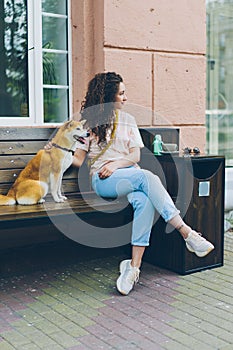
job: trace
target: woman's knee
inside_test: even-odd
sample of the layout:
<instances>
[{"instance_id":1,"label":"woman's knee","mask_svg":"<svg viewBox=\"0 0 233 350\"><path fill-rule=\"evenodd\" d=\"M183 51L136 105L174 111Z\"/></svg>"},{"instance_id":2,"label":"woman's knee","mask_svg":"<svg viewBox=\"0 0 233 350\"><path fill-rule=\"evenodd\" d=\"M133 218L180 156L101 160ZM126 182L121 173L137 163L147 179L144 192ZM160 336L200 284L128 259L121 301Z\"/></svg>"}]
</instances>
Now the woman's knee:
<instances>
[{"instance_id":1,"label":"woman's knee","mask_svg":"<svg viewBox=\"0 0 233 350\"><path fill-rule=\"evenodd\" d=\"M141 169L146 178L149 182L156 182L161 184L161 181L159 177L155 174L154 174L150 171L146 169Z\"/></svg>"},{"instance_id":2,"label":"woman's knee","mask_svg":"<svg viewBox=\"0 0 233 350\"><path fill-rule=\"evenodd\" d=\"M148 197L144 192L139 191L136 191L129 193L127 196L129 202L134 208L146 210L150 209L154 210L154 209L153 205Z\"/></svg>"}]
</instances>

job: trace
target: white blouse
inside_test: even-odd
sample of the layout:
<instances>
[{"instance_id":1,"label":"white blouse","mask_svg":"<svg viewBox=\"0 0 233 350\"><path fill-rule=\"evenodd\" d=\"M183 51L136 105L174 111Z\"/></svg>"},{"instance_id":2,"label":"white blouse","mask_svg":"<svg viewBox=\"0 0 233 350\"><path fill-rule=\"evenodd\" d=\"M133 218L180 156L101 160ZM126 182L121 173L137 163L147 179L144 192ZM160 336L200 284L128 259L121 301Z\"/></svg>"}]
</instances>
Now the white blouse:
<instances>
[{"instance_id":1,"label":"white blouse","mask_svg":"<svg viewBox=\"0 0 233 350\"><path fill-rule=\"evenodd\" d=\"M144 145L139 131L134 117L126 112L119 110L119 116L117 128L115 137L110 146L91 166L90 171L91 175L92 174L98 171L105 163L109 161L113 161L126 158L129 154L130 149L136 147L142 148ZM106 147L106 143L98 144L98 138L93 134L87 139L87 143L83 145L79 144L78 148L88 152L88 157L90 160L97 156L97 155L101 153L102 149ZM110 129L106 138L108 143L110 140L111 132Z\"/></svg>"}]
</instances>

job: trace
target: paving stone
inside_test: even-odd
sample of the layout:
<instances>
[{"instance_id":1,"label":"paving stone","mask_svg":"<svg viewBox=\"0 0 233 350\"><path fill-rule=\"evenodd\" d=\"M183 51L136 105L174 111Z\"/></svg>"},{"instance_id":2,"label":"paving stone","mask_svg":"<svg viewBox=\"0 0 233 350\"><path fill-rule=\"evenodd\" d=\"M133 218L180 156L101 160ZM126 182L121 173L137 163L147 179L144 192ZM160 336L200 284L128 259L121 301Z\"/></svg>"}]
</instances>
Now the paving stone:
<instances>
[{"instance_id":1,"label":"paving stone","mask_svg":"<svg viewBox=\"0 0 233 350\"><path fill-rule=\"evenodd\" d=\"M88 295L83 292L80 291L73 287L66 285L62 285L58 288L62 288L63 292L64 291L64 288L68 295L71 293L73 298L76 298L78 302L81 302L86 304L91 307L96 308L103 307L104 305L103 303L92 296Z\"/></svg>"},{"instance_id":2,"label":"paving stone","mask_svg":"<svg viewBox=\"0 0 233 350\"><path fill-rule=\"evenodd\" d=\"M57 299L52 297L47 294L44 294L39 296L38 295L37 300L38 300L44 303L44 304L49 306L54 305L58 303L58 300Z\"/></svg>"},{"instance_id":3,"label":"paving stone","mask_svg":"<svg viewBox=\"0 0 233 350\"><path fill-rule=\"evenodd\" d=\"M2 337L13 346L23 347L23 346L28 344L29 343L30 343L29 339L25 336L21 334L15 330L11 330L13 331L8 332L10 331L4 332L2 333Z\"/></svg>"},{"instance_id":4,"label":"paving stone","mask_svg":"<svg viewBox=\"0 0 233 350\"><path fill-rule=\"evenodd\" d=\"M186 312L181 311L183 310L178 310L178 309L174 311L170 314L172 315L174 319L178 319L184 321L188 323L193 324L198 322L199 318L192 315Z\"/></svg>"},{"instance_id":5,"label":"paving stone","mask_svg":"<svg viewBox=\"0 0 233 350\"><path fill-rule=\"evenodd\" d=\"M173 350L188 350L189 348L188 346L182 345L183 344L177 342L177 341L170 340L165 343L161 344L162 348L162 349Z\"/></svg>"},{"instance_id":6,"label":"paving stone","mask_svg":"<svg viewBox=\"0 0 233 350\"><path fill-rule=\"evenodd\" d=\"M196 339L204 344L214 347L218 349L219 349L222 347L227 345L227 342L224 341L217 336L212 335L207 333L208 332L202 331L201 332L195 333L193 336L194 339Z\"/></svg>"},{"instance_id":7,"label":"paving stone","mask_svg":"<svg viewBox=\"0 0 233 350\"><path fill-rule=\"evenodd\" d=\"M67 348L66 350L90 350L90 348L85 345L80 343L81 344L77 345Z\"/></svg>"},{"instance_id":8,"label":"paving stone","mask_svg":"<svg viewBox=\"0 0 233 350\"><path fill-rule=\"evenodd\" d=\"M27 335L27 338L31 340L30 341L38 345L39 346L53 345L54 343L54 341L49 337L51 336L46 335L46 334L39 330L36 330L32 333Z\"/></svg>"},{"instance_id":9,"label":"paving stone","mask_svg":"<svg viewBox=\"0 0 233 350\"><path fill-rule=\"evenodd\" d=\"M77 305L75 305L73 306L73 310L77 311L85 315L88 315L90 317L95 317L100 314L100 312L99 310L98 312L96 308L90 307L88 305L81 303Z\"/></svg>"},{"instance_id":10,"label":"paving stone","mask_svg":"<svg viewBox=\"0 0 233 350\"><path fill-rule=\"evenodd\" d=\"M41 349L46 350L64 350L65 348L54 342L54 344L49 344L48 346L48 344L44 346L41 347Z\"/></svg>"},{"instance_id":11,"label":"paving stone","mask_svg":"<svg viewBox=\"0 0 233 350\"><path fill-rule=\"evenodd\" d=\"M66 349L67 348L76 345L78 345L80 342L73 337L68 334L64 331L59 331L61 332L58 332L50 334L50 336L58 345L62 346Z\"/></svg>"},{"instance_id":12,"label":"paving stone","mask_svg":"<svg viewBox=\"0 0 233 350\"><path fill-rule=\"evenodd\" d=\"M222 350L232 350L233 346L232 347L232 343L229 345L225 346L220 349Z\"/></svg>"},{"instance_id":13,"label":"paving stone","mask_svg":"<svg viewBox=\"0 0 233 350\"><path fill-rule=\"evenodd\" d=\"M83 315L83 314L76 312L78 313L73 314L69 314L69 316L67 313L67 318L77 324L83 327L86 327L93 324L94 323L92 319L88 317Z\"/></svg>"},{"instance_id":14,"label":"paving stone","mask_svg":"<svg viewBox=\"0 0 233 350\"><path fill-rule=\"evenodd\" d=\"M24 320L18 320L20 321L16 321L11 324L13 328L19 332L19 333L24 335L26 336L35 332L38 329L31 323L29 323Z\"/></svg>"},{"instance_id":15,"label":"paving stone","mask_svg":"<svg viewBox=\"0 0 233 350\"><path fill-rule=\"evenodd\" d=\"M87 349L92 349L94 350L99 349L108 350L112 350L112 346L90 334L89 335L82 338L80 340L82 344L87 346L89 348Z\"/></svg>"},{"instance_id":16,"label":"paving stone","mask_svg":"<svg viewBox=\"0 0 233 350\"><path fill-rule=\"evenodd\" d=\"M195 324L191 324L187 322L180 320L174 320L169 322L169 330L171 333L171 329L175 329L181 331L186 334L190 336L194 336L192 335L200 331L201 327L200 325L199 327L199 322L196 326ZM167 335L170 333L167 331L166 331L163 333Z\"/></svg>"},{"instance_id":17,"label":"paving stone","mask_svg":"<svg viewBox=\"0 0 233 350\"><path fill-rule=\"evenodd\" d=\"M52 310L49 311L43 314L44 318L56 325L58 326L63 323L61 322L66 322L67 320L67 315L64 315L64 316Z\"/></svg>"},{"instance_id":18,"label":"paving stone","mask_svg":"<svg viewBox=\"0 0 233 350\"><path fill-rule=\"evenodd\" d=\"M213 350L213 347L206 344L199 340L194 338L193 336L191 339L190 335L188 335L182 332L177 330L168 334L169 337L174 340L190 349L195 350L199 349L203 349L203 345L205 345L205 349L208 350Z\"/></svg>"},{"instance_id":19,"label":"paving stone","mask_svg":"<svg viewBox=\"0 0 233 350\"><path fill-rule=\"evenodd\" d=\"M28 344L23 346L23 350L39 350L42 348L36 345L37 344L30 343Z\"/></svg>"},{"instance_id":20,"label":"paving stone","mask_svg":"<svg viewBox=\"0 0 233 350\"><path fill-rule=\"evenodd\" d=\"M15 350L15 347L7 342L6 341L2 341L1 340L0 345L1 350Z\"/></svg>"},{"instance_id":21,"label":"paving stone","mask_svg":"<svg viewBox=\"0 0 233 350\"><path fill-rule=\"evenodd\" d=\"M18 311L17 313L25 320L29 323L33 324L38 321L42 320L44 318L37 312L35 312L29 308L26 308L26 309Z\"/></svg>"},{"instance_id":22,"label":"paving stone","mask_svg":"<svg viewBox=\"0 0 233 350\"><path fill-rule=\"evenodd\" d=\"M232 332L228 332L224 330L222 330L220 334L217 336L223 340L228 343L233 344L233 336ZM211 333L213 334L213 330Z\"/></svg>"},{"instance_id":23,"label":"paving stone","mask_svg":"<svg viewBox=\"0 0 233 350\"><path fill-rule=\"evenodd\" d=\"M48 320L46 319L42 319L42 320L37 322L35 325L36 328L41 331L45 334L48 335L52 333L57 332L61 329L54 324Z\"/></svg>"},{"instance_id":24,"label":"paving stone","mask_svg":"<svg viewBox=\"0 0 233 350\"><path fill-rule=\"evenodd\" d=\"M70 335L77 338L88 334L87 330L86 330L82 327L78 325L73 322L71 322L67 321L67 322L60 325L61 329L62 329Z\"/></svg>"},{"instance_id":25,"label":"paving stone","mask_svg":"<svg viewBox=\"0 0 233 350\"><path fill-rule=\"evenodd\" d=\"M50 309L50 307L39 301L35 301L35 302L27 304L28 308L29 308L37 313L40 313L40 315L43 315L43 313L48 312Z\"/></svg>"},{"instance_id":26,"label":"paving stone","mask_svg":"<svg viewBox=\"0 0 233 350\"><path fill-rule=\"evenodd\" d=\"M75 314L76 316L77 312L77 311L61 302L62 303L51 306L51 309L60 314L63 314L68 315Z\"/></svg>"},{"instance_id":27,"label":"paving stone","mask_svg":"<svg viewBox=\"0 0 233 350\"><path fill-rule=\"evenodd\" d=\"M59 301L62 300L65 304L71 307L77 306L81 306L82 304L81 302L77 300L77 298L73 296L71 292L66 289L66 293L61 290L57 290L57 293L54 293L54 288L49 288L44 290L45 293L52 296L56 298L58 302Z\"/></svg>"}]
</instances>

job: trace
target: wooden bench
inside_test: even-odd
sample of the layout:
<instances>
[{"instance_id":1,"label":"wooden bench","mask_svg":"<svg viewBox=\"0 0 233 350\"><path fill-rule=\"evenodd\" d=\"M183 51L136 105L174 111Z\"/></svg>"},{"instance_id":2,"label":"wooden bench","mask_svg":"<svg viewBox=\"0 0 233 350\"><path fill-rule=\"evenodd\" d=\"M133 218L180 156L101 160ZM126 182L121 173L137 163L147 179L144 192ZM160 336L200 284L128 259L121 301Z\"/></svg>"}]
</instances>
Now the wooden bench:
<instances>
[{"instance_id":1,"label":"wooden bench","mask_svg":"<svg viewBox=\"0 0 233 350\"><path fill-rule=\"evenodd\" d=\"M22 246L29 244L63 239L67 236L81 243L86 244L85 238L80 237L86 234L86 228L94 227L95 233L89 233L97 237L87 238L87 244L107 247L130 242L131 229L130 224L132 217L132 211L131 207L124 198L119 200L108 201L97 197L90 187L88 172L86 165L83 165L80 170L71 166L64 175L63 180L63 191L69 199L64 203L55 203L52 198L48 195L44 204L40 204L27 206L18 205L8 206L0 206L0 218L1 222L0 231L0 249ZM46 127L6 127L0 129L0 194L6 194L20 172L28 162L48 141L56 131L56 128ZM140 130L145 143L151 150L154 135L158 132L162 132L164 140L178 142L178 134L171 129L141 128ZM113 237L108 238L108 228L110 232L115 227L117 231L117 235L121 234L123 238L115 241ZM100 229L105 228L106 235L100 235ZM68 223L72 226L67 228Z\"/></svg>"}]
</instances>

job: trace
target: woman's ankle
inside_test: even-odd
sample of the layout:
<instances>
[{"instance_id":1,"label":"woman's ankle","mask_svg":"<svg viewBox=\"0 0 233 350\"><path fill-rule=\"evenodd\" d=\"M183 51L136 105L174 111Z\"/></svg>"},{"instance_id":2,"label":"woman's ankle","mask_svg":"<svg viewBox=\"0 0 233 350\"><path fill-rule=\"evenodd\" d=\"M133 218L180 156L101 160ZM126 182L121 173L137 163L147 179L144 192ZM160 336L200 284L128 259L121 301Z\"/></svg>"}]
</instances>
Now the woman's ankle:
<instances>
[{"instance_id":1,"label":"woman's ankle","mask_svg":"<svg viewBox=\"0 0 233 350\"><path fill-rule=\"evenodd\" d=\"M134 267L140 268L142 261L143 255L146 247L144 246L132 246L132 255L131 266Z\"/></svg>"},{"instance_id":2,"label":"woman's ankle","mask_svg":"<svg viewBox=\"0 0 233 350\"><path fill-rule=\"evenodd\" d=\"M177 229L184 239L185 239L189 236L188 235L191 231L192 230L191 227L185 224L179 229Z\"/></svg>"},{"instance_id":3,"label":"woman's ankle","mask_svg":"<svg viewBox=\"0 0 233 350\"><path fill-rule=\"evenodd\" d=\"M142 261L140 260L141 261L134 259L132 259L131 262L131 266L133 267L140 268Z\"/></svg>"},{"instance_id":4,"label":"woman's ankle","mask_svg":"<svg viewBox=\"0 0 233 350\"><path fill-rule=\"evenodd\" d=\"M186 239L190 231L192 230L190 226L187 225L182 219L180 215L177 215L168 222L181 234L184 239Z\"/></svg>"}]
</instances>

